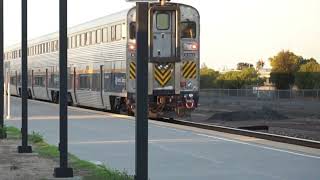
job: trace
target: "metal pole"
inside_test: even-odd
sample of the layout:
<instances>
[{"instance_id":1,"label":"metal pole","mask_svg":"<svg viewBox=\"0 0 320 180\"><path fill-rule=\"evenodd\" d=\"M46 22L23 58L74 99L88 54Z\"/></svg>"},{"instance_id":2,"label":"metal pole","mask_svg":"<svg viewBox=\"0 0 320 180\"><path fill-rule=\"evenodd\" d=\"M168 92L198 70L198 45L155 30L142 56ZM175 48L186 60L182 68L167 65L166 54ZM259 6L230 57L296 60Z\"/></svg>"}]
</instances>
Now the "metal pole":
<instances>
[{"instance_id":1,"label":"metal pole","mask_svg":"<svg viewBox=\"0 0 320 180\"><path fill-rule=\"evenodd\" d=\"M7 115L6 119L10 119L11 115L11 98L10 85L11 81L10 83L10 73L8 73L7 76L7 82L8 80L7 89L7 99L8 97L7 102Z\"/></svg>"},{"instance_id":2,"label":"metal pole","mask_svg":"<svg viewBox=\"0 0 320 180\"><path fill-rule=\"evenodd\" d=\"M4 60L3 57L4 52L3 45L3 9L3 0L0 0L0 128L3 128L4 126L4 104L3 106L4 98L4 80L3 73L4 75L3 68L3 64ZM6 138L4 133L0 133L0 139Z\"/></svg>"},{"instance_id":3,"label":"metal pole","mask_svg":"<svg viewBox=\"0 0 320 180\"><path fill-rule=\"evenodd\" d=\"M7 115L7 82L5 77L4 79L4 86L3 84L4 90L4 96L3 94L4 98L4 102L3 103L4 107L4 111L3 112L5 118Z\"/></svg>"},{"instance_id":4,"label":"metal pole","mask_svg":"<svg viewBox=\"0 0 320 180\"><path fill-rule=\"evenodd\" d=\"M21 65L22 77L22 127L21 131L22 135L22 146L18 146L18 152L21 153L31 153L32 151L32 147L28 145L28 62L27 51L28 53L27 44L27 0L21 0L22 4L22 33L21 51L22 55L21 61L22 61Z\"/></svg>"},{"instance_id":5,"label":"metal pole","mask_svg":"<svg viewBox=\"0 0 320 180\"><path fill-rule=\"evenodd\" d=\"M136 2L137 22L137 81L136 79L137 87L136 92L137 96L136 123L136 157L135 162L136 180L148 180L148 14L149 3L145 2Z\"/></svg>"},{"instance_id":6,"label":"metal pole","mask_svg":"<svg viewBox=\"0 0 320 180\"><path fill-rule=\"evenodd\" d=\"M67 0L59 0L59 22L60 26L59 35L59 65L60 77L59 75L60 81L59 99L60 113L60 140L59 144L60 158L60 167L54 169L54 177L61 178L69 177L73 177L73 169L68 167L68 105L67 98L68 100L67 82L68 78L67 65L67 26Z\"/></svg>"}]
</instances>

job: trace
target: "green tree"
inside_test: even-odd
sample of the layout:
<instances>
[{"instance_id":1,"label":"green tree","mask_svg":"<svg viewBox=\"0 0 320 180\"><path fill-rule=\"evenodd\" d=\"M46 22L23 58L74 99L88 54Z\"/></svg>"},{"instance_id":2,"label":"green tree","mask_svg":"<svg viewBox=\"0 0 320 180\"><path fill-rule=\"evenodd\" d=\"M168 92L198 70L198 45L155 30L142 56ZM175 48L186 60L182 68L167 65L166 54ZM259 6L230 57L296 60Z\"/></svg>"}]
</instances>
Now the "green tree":
<instances>
[{"instance_id":1,"label":"green tree","mask_svg":"<svg viewBox=\"0 0 320 180\"><path fill-rule=\"evenodd\" d=\"M254 65L249 63L243 62L241 62L237 64L237 70L243 70L248 68L252 68L253 66Z\"/></svg>"},{"instance_id":2,"label":"green tree","mask_svg":"<svg viewBox=\"0 0 320 180\"><path fill-rule=\"evenodd\" d=\"M246 86L257 85L261 85L264 81L264 79L259 78L259 74L257 72L254 68L247 68L241 71L231 71L224 74L221 74L217 79L217 83L219 88L239 89L243 88Z\"/></svg>"},{"instance_id":3,"label":"green tree","mask_svg":"<svg viewBox=\"0 0 320 180\"><path fill-rule=\"evenodd\" d=\"M295 55L293 52L287 51L281 51L275 56L269 59L271 63L272 68L271 77L270 76L271 81L275 84L278 89L289 89L290 87L294 82L294 76L295 74L298 70L300 65L303 60L303 58Z\"/></svg>"},{"instance_id":4,"label":"green tree","mask_svg":"<svg viewBox=\"0 0 320 180\"><path fill-rule=\"evenodd\" d=\"M219 75L219 72L207 67L205 64L202 64L200 71L200 88L202 89L211 88L215 88L216 86L216 80Z\"/></svg>"},{"instance_id":5,"label":"green tree","mask_svg":"<svg viewBox=\"0 0 320 180\"><path fill-rule=\"evenodd\" d=\"M298 88L303 89L316 89L320 88L320 66L315 59L312 58L308 60L307 59L307 63L302 65L301 66L299 70L295 75L295 86L296 84Z\"/></svg>"}]
</instances>

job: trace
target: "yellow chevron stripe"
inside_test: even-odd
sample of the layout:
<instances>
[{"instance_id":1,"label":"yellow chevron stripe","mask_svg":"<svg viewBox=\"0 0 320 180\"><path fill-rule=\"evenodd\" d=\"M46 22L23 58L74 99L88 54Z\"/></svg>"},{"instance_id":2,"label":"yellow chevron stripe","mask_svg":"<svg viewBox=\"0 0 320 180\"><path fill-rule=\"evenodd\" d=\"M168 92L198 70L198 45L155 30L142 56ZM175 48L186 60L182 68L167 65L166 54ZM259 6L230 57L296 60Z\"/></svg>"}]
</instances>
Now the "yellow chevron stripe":
<instances>
[{"instance_id":1,"label":"yellow chevron stripe","mask_svg":"<svg viewBox=\"0 0 320 180\"><path fill-rule=\"evenodd\" d=\"M183 71L185 71L187 67L189 67L192 63L190 60L189 62L185 62L183 67Z\"/></svg>"},{"instance_id":2,"label":"yellow chevron stripe","mask_svg":"<svg viewBox=\"0 0 320 180\"><path fill-rule=\"evenodd\" d=\"M189 77L190 73L194 70L195 70L196 64L193 64L185 73L185 77Z\"/></svg>"},{"instance_id":3,"label":"yellow chevron stripe","mask_svg":"<svg viewBox=\"0 0 320 180\"><path fill-rule=\"evenodd\" d=\"M129 76L129 78L133 80L134 79L136 79L136 66L135 62L131 62L130 65L129 73L130 71Z\"/></svg>"},{"instance_id":4,"label":"yellow chevron stripe","mask_svg":"<svg viewBox=\"0 0 320 180\"><path fill-rule=\"evenodd\" d=\"M183 68L183 73L185 76L186 71L188 71L188 70L193 64L193 62L189 61L191 62L187 62Z\"/></svg>"},{"instance_id":5,"label":"yellow chevron stripe","mask_svg":"<svg viewBox=\"0 0 320 180\"><path fill-rule=\"evenodd\" d=\"M185 62L182 68L182 74L184 78L189 79L193 79L191 78L195 79L196 77L197 68L196 67L196 63L191 61L187 61L189 62Z\"/></svg>"},{"instance_id":6,"label":"yellow chevron stripe","mask_svg":"<svg viewBox=\"0 0 320 180\"><path fill-rule=\"evenodd\" d=\"M161 87L162 85L162 87L166 85L171 78L172 70L171 72L172 68L172 65L168 65L170 66L166 69L159 69L155 64L155 72L154 74L155 78L160 85Z\"/></svg>"},{"instance_id":7,"label":"yellow chevron stripe","mask_svg":"<svg viewBox=\"0 0 320 180\"><path fill-rule=\"evenodd\" d=\"M193 78L194 79L195 74L196 76L196 69L193 69L190 73L190 75L189 73L187 77L190 79Z\"/></svg>"}]
</instances>

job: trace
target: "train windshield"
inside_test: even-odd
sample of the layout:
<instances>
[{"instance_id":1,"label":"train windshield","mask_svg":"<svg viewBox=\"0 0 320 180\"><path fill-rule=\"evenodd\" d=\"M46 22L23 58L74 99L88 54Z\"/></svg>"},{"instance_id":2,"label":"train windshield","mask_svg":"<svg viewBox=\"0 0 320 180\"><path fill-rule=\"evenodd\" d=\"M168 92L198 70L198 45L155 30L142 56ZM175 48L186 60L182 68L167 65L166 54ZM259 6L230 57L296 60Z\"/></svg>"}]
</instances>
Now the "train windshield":
<instances>
[{"instance_id":1,"label":"train windshield","mask_svg":"<svg viewBox=\"0 0 320 180\"><path fill-rule=\"evenodd\" d=\"M181 38L194 38L192 39L196 38L196 23L192 21L185 21L187 22L182 22L181 25Z\"/></svg>"},{"instance_id":2,"label":"train windshield","mask_svg":"<svg viewBox=\"0 0 320 180\"><path fill-rule=\"evenodd\" d=\"M130 39L136 39L136 22L131 22L130 25L130 31L129 29L130 35Z\"/></svg>"},{"instance_id":3,"label":"train windshield","mask_svg":"<svg viewBox=\"0 0 320 180\"><path fill-rule=\"evenodd\" d=\"M158 13L156 18L157 28L159 30L168 30L170 26L170 15L168 13L164 13L160 12L162 13Z\"/></svg>"}]
</instances>

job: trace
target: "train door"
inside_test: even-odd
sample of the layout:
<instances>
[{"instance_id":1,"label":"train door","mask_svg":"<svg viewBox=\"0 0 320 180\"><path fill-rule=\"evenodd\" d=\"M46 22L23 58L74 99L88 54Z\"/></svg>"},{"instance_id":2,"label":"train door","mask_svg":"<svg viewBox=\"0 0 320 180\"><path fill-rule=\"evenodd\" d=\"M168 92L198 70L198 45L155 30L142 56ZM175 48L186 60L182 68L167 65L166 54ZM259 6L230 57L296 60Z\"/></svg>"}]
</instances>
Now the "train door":
<instances>
[{"instance_id":1,"label":"train door","mask_svg":"<svg viewBox=\"0 0 320 180\"><path fill-rule=\"evenodd\" d=\"M105 107L103 96L104 92L104 66L102 65L100 65L100 88L101 86L100 91L100 95L103 107L104 106Z\"/></svg>"},{"instance_id":2,"label":"train door","mask_svg":"<svg viewBox=\"0 0 320 180\"><path fill-rule=\"evenodd\" d=\"M35 95L34 90L34 82L35 84L34 79L34 70L31 70L31 81L32 82L28 83L31 87L31 89L32 95L29 94L29 99L30 98L32 98L30 96L34 95Z\"/></svg>"},{"instance_id":3,"label":"train door","mask_svg":"<svg viewBox=\"0 0 320 180\"><path fill-rule=\"evenodd\" d=\"M76 91L77 87L77 81L78 79L76 71L76 67L73 67L73 86L72 91L74 95L73 100L74 98L74 103L77 104L78 103Z\"/></svg>"},{"instance_id":4,"label":"train door","mask_svg":"<svg viewBox=\"0 0 320 180\"><path fill-rule=\"evenodd\" d=\"M12 91L11 94L18 95L17 78L18 80L17 75L17 71L14 71L12 77L10 72L10 81L9 79L10 83L10 87L11 86L10 90Z\"/></svg>"},{"instance_id":5,"label":"train door","mask_svg":"<svg viewBox=\"0 0 320 180\"><path fill-rule=\"evenodd\" d=\"M48 73L49 75L48 70L48 68L46 68L45 75L45 86L46 90L47 100L49 100L49 92L48 88L49 84L49 78Z\"/></svg>"},{"instance_id":6,"label":"train door","mask_svg":"<svg viewBox=\"0 0 320 180\"><path fill-rule=\"evenodd\" d=\"M149 94L153 92L151 90L156 91L160 94L172 94L177 87L176 88L175 77L176 62L180 61L179 54L179 42L177 39L178 35L177 34L177 21L179 21L177 14L179 13L176 6L152 6L150 13L150 40L151 44L150 49L150 60L153 64L152 71L153 69L153 78L148 80L152 87L153 88L149 90Z\"/></svg>"},{"instance_id":7,"label":"train door","mask_svg":"<svg viewBox=\"0 0 320 180\"><path fill-rule=\"evenodd\" d=\"M175 57L176 51L175 52L176 47L175 46L176 38L175 34L176 30L175 25L175 16L176 11L156 10L153 14L152 35L153 33L152 54L153 58L170 58Z\"/></svg>"}]
</instances>

